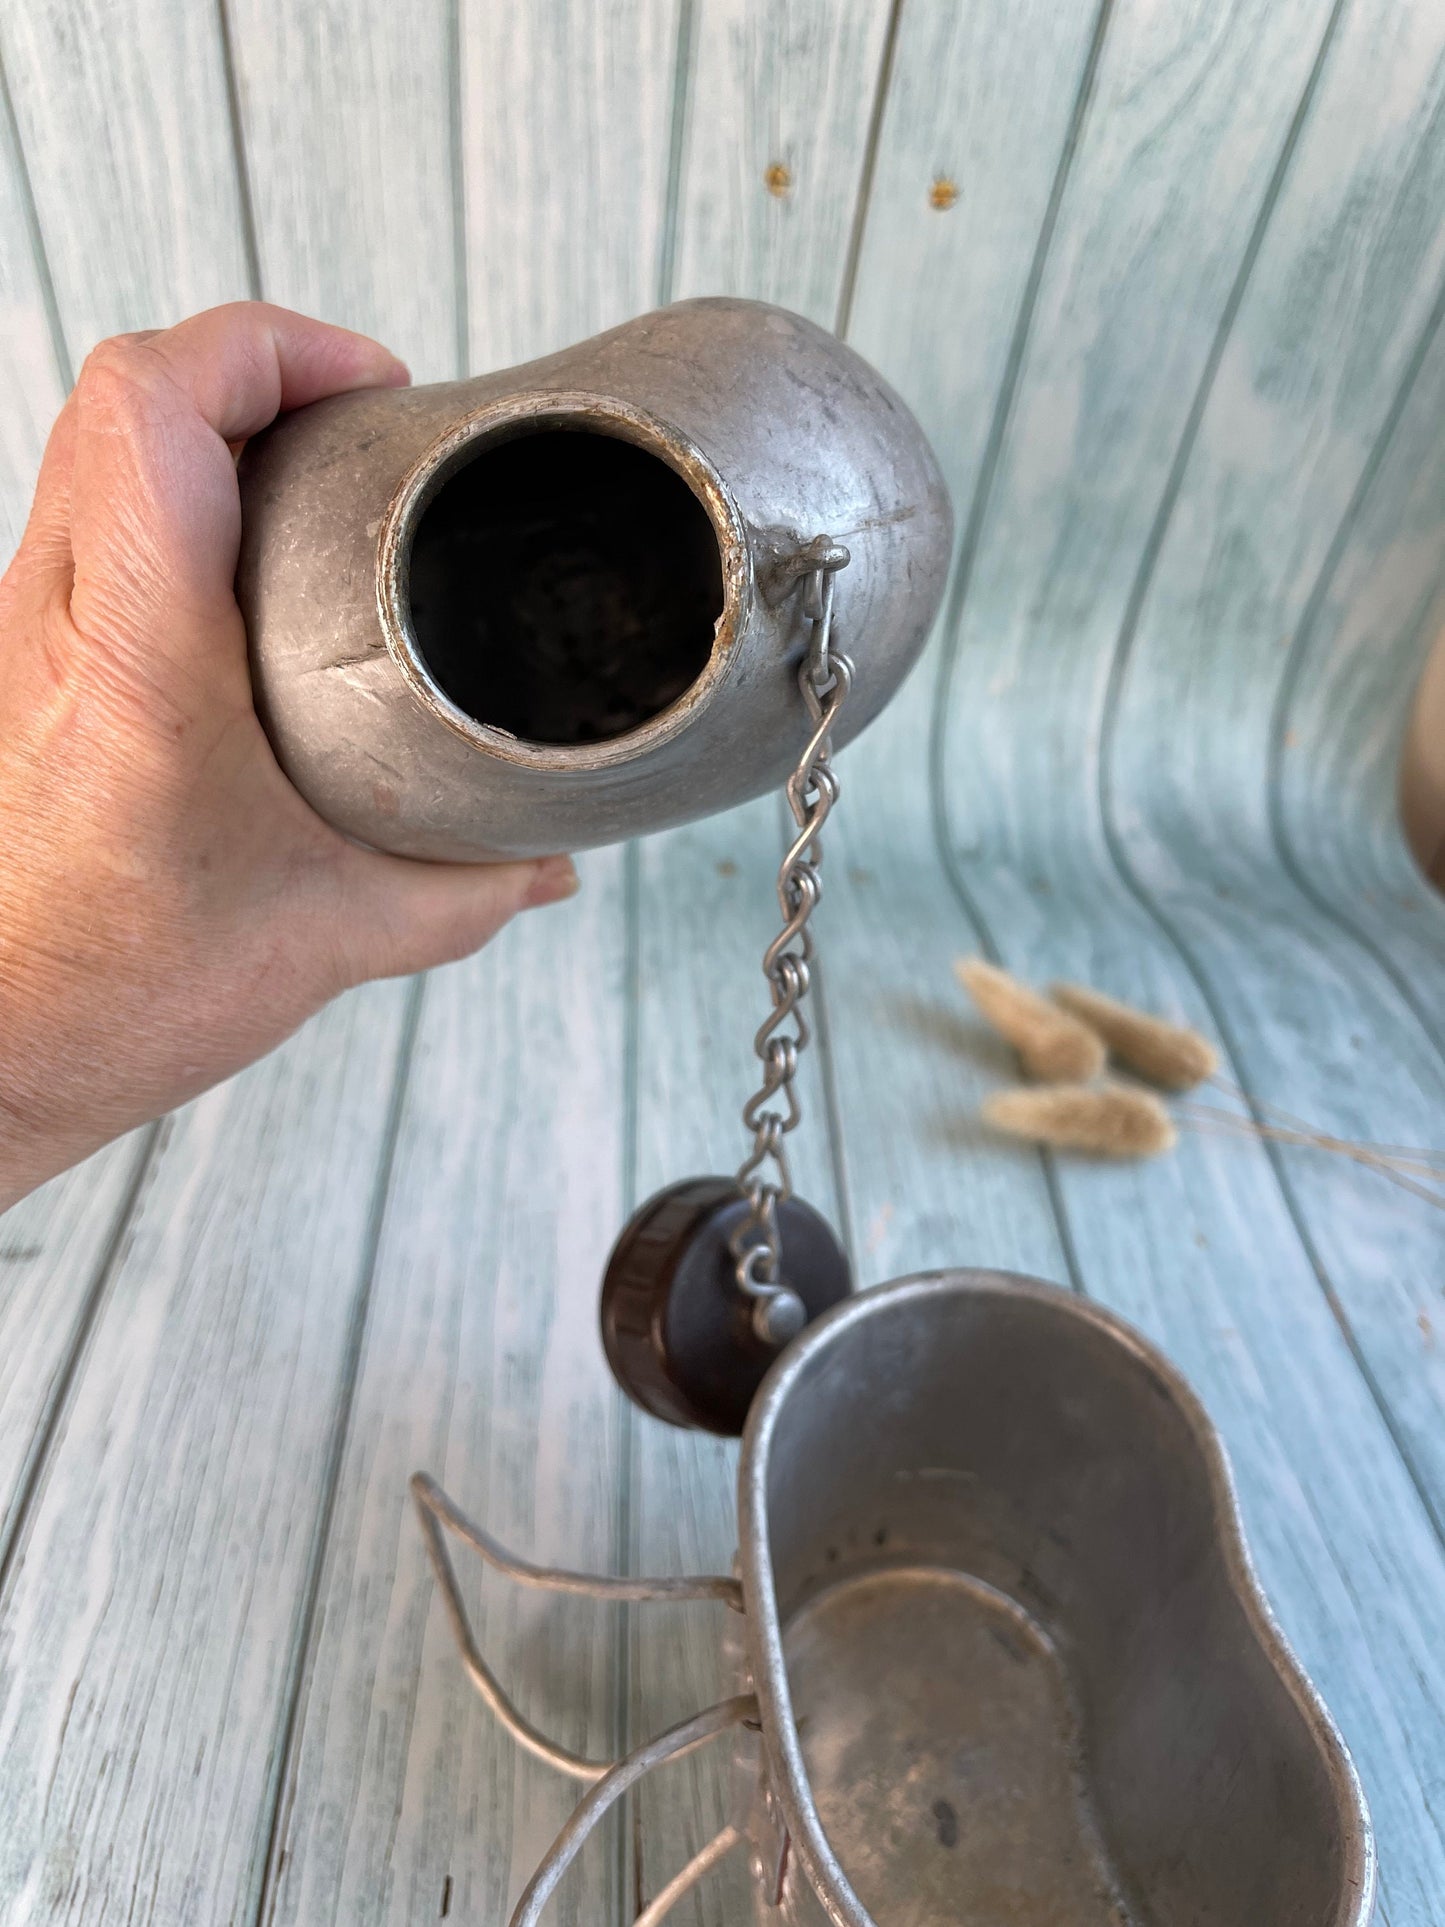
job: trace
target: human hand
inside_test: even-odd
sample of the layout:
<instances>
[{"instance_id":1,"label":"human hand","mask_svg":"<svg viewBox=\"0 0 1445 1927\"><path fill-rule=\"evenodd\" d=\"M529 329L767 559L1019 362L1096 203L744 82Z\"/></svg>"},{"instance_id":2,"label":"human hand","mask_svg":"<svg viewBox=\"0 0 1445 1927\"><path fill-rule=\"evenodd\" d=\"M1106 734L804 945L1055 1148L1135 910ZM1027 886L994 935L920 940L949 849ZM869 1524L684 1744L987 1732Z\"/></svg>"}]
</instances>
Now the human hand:
<instances>
[{"instance_id":1,"label":"human hand","mask_svg":"<svg viewBox=\"0 0 1445 1927\"><path fill-rule=\"evenodd\" d=\"M567 858L487 866L434 865L365 851L328 827L291 786L276 762L253 709L243 621L232 592L241 518L232 447L286 410L346 389L404 384L407 370L376 342L263 304L244 303L212 310L167 330L114 338L93 351L51 435L25 537L0 587L0 1208L125 1130L170 1109L266 1052L344 987L457 959L485 943L517 910L571 895L577 880Z\"/></svg>"}]
</instances>

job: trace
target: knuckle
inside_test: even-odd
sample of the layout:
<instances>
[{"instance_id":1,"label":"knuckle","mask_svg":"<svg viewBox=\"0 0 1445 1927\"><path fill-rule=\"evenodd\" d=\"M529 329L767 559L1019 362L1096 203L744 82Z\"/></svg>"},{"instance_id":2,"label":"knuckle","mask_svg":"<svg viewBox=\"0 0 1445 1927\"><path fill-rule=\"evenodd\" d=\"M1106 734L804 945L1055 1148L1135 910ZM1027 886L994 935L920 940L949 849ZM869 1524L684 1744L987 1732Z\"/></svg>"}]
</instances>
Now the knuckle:
<instances>
[{"instance_id":1,"label":"knuckle","mask_svg":"<svg viewBox=\"0 0 1445 1927\"><path fill-rule=\"evenodd\" d=\"M273 305L256 299L239 299L220 304L205 312L206 316L214 318L228 326L253 327L268 320L276 311Z\"/></svg>"},{"instance_id":2,"label":"knuckle","mask_svg":"<svg viewBox=\"0 0 1445 1927\"><path fill-rule=\"evenodd\" d=\"M151 414L169 397L172 386L163 358L148 336L115 336L98 343L85 358L76 386L76 398L82 421L104 426Z\"/></svg>"}]
</instances>

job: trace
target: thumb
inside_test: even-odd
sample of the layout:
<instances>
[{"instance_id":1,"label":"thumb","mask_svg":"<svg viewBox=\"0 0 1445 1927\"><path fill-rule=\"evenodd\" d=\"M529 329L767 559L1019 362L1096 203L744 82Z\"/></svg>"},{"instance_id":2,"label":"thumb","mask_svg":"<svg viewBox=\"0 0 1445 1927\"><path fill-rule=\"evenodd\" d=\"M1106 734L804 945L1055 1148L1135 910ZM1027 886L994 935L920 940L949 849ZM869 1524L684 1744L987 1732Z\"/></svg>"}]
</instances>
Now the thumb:
<instances>
[{"instance_id":1,"label":"thumb","mask_svg":"<svg viewBox=\"0 0 1445 1927\"><path fill-rule=\"evenodd\" d=\"M399 385L407 372L386 349L364 337L261 303L234 303L190 318L167 330L103 341L86 359L75 389L69 516L75 572L70 611L82 636L119 634L154 658L213 644L212 622L225 619L239 635L232 592L242 516L231 444L260 430L281 412L342 391ZM211 654L199 666L209 674Z\"/></svg>"},{"instance_id":2,"label":"thumb","mask_svg":"<svg viewBox=\"0 0 1445 1927\"><path fill-rule=\"evenodd\" d=\"M348 852L342 900L346 928L342 948L343 967L349 982L405 975L463 958L483 946L519 911L558 902L573 895L580 885L570 857L556 856L528 862L458 865L387 856L352 846Z\"/></svg>"}]
</instances>

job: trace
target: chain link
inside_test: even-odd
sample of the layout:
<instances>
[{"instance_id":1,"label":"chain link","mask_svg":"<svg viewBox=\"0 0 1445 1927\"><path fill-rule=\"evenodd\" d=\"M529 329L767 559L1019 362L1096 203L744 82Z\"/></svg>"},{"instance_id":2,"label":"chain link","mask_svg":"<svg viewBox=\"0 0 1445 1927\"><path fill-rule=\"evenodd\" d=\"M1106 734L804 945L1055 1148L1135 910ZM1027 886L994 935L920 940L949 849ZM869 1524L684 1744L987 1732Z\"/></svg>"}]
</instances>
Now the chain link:
<instances>
[{"instance_id":1,"label":"chain link","mask_svg":"<svg viewBox=\"0 0 1445 1927\"><path fill-rule=\"evenodd\" d=\"M736 1176L749 1208L730 1241L740 1290L753 1301L755 1330L770 1343L781 1343L804 1323L803 1303L782 1281L778 1210L793 1194L785 1139L801 1120L801 1109L794 1083L799 1057L811 1038L803 1007L809 992L813 944L807 924L820 898L821 831L840 793L831 762L831 733L853 683L853 662L831 645L835 575L850 561L848 549L821 536L800 551L790 566L803 583L802 614L811 627L810 644L797 676L813 728L785 791L797 831L778 872L777 895L785 923L764 954L762 967L771 991L771 1010L755 1035L754 1048L763 1068L763 1081L742 1110L743 1124L753 1137L752 1147Z\"/></svg>"}]
</instances>

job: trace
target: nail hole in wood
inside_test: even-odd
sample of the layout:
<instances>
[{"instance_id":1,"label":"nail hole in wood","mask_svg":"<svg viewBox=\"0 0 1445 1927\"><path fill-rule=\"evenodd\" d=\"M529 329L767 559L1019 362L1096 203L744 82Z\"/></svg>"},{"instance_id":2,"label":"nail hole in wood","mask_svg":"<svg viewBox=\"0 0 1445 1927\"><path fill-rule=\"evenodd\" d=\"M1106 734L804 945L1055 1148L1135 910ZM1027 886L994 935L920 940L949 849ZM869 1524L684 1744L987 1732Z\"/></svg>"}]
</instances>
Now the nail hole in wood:
<instances>
[{"instance_id":1,"label":"nail hole in wood","mask_svg":"<svg viewBox=\"0 0 1445 1927\"><path fill-rule=\"evenodd\" d=\"M776 161L766 169L763 178L769 193L776 198L784 198L789 192L792 185L792 175L788 166Z\"/></svg>"},{"instance_id":2,"label":"nail hole in wood","mask_svg":"<svg viewBox=\"0 0 1445 1927\"><path fill-rule=\"evenodd\" d=\"M929 203L936 210L945 211L953 207L958 200L959 191L955 182L947 176L939 175L933 180L929 192Z\"/></svg>"}]
</instances>

